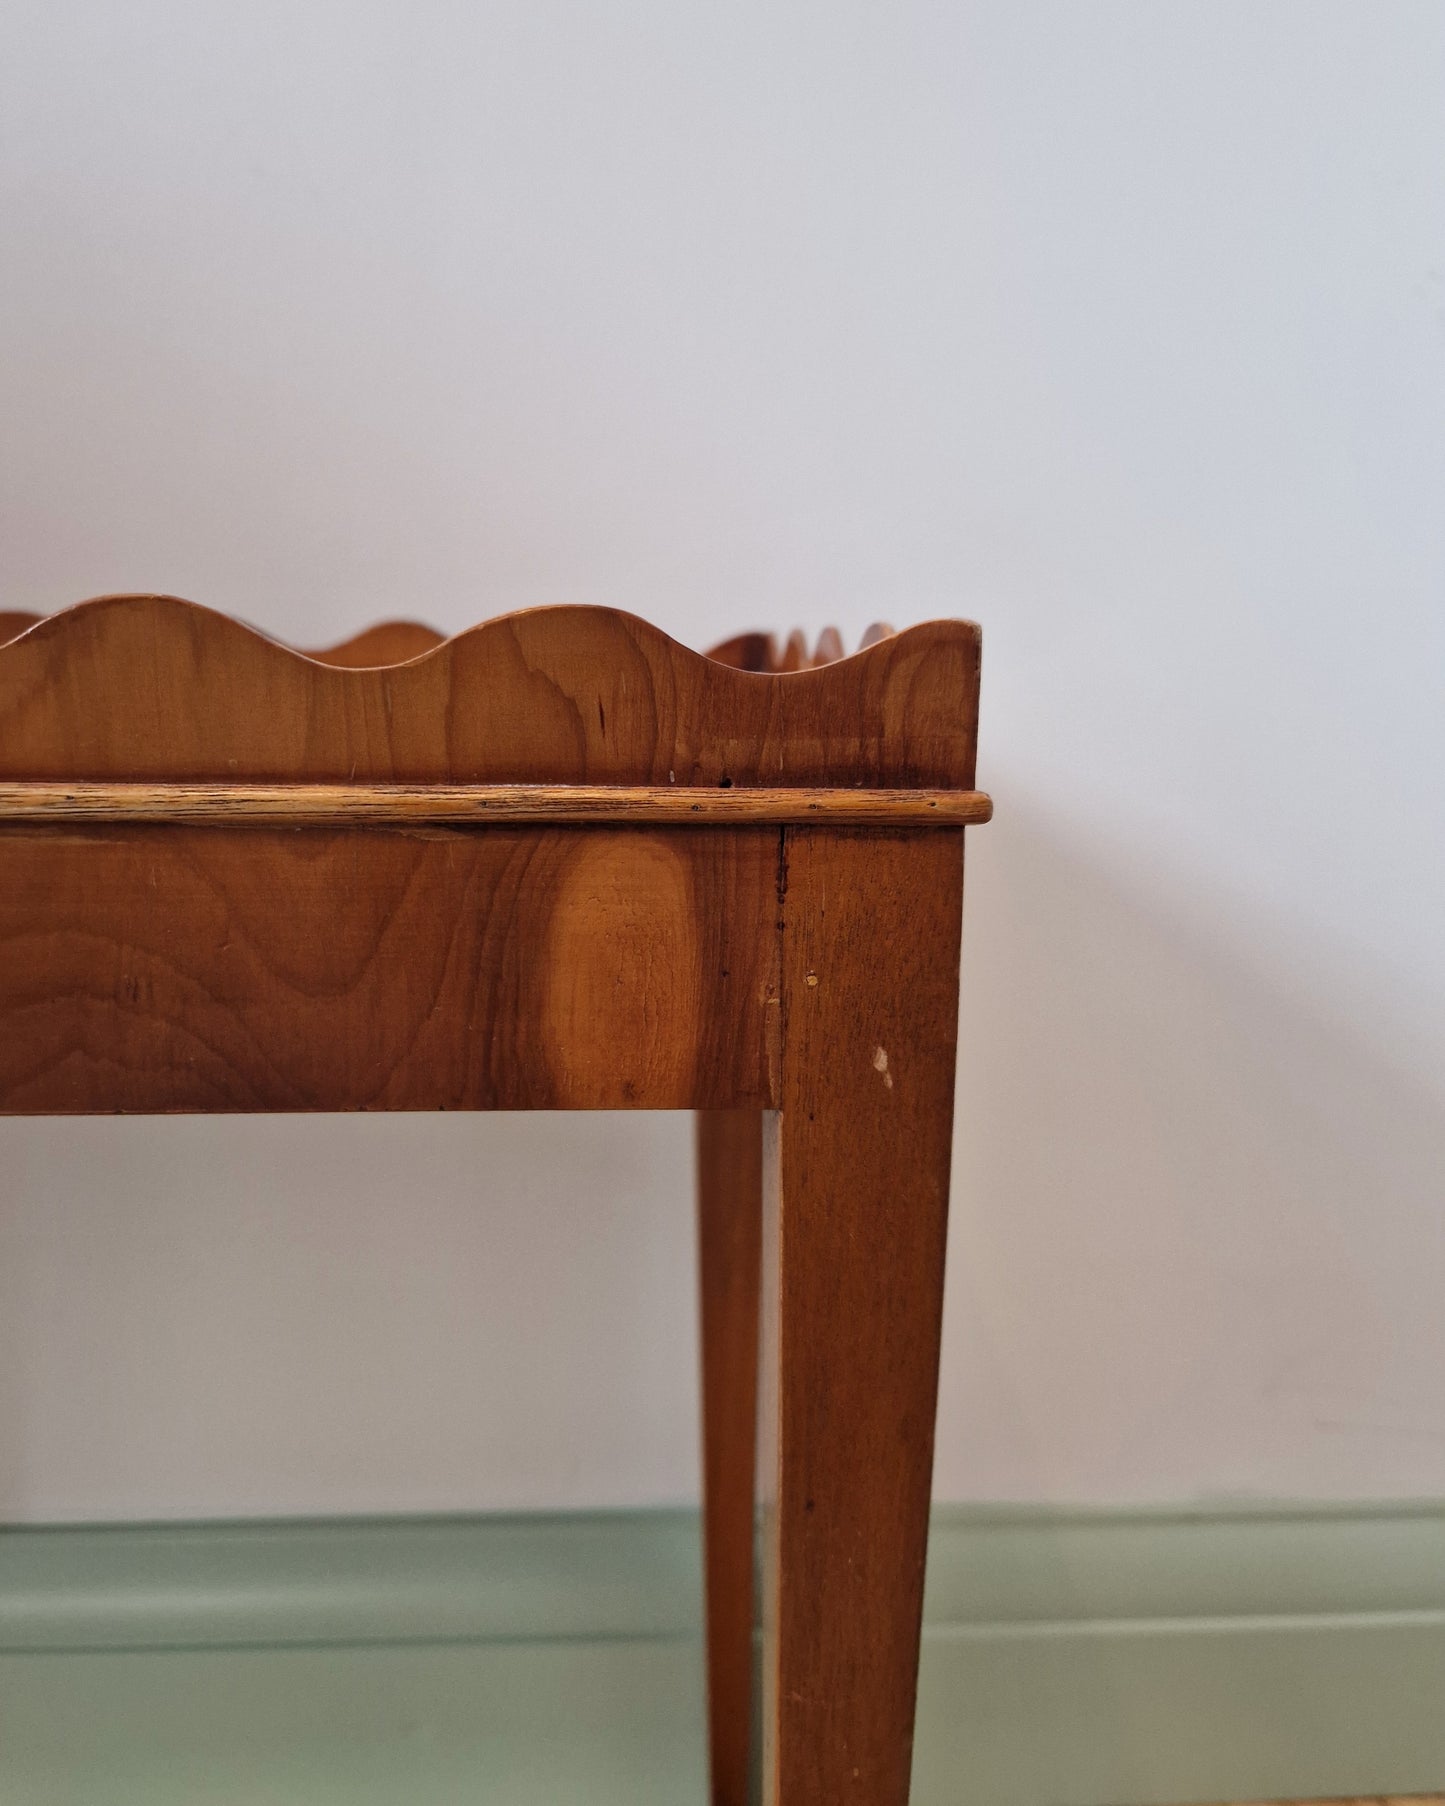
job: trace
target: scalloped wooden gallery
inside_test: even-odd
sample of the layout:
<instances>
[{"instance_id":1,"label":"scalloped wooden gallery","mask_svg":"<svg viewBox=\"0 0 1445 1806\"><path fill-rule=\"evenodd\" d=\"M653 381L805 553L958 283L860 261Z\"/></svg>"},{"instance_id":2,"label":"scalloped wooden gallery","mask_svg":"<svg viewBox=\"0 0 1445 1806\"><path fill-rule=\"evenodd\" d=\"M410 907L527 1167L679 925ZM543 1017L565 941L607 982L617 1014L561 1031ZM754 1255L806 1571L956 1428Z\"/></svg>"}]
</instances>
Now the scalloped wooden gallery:
<instances>
[{"instance_id":1,"label":"scalloped wooden gallery","mask_svg":"<svg viewBox=\"0 0 1445 1806\"><path fill-rule=\"evenodd\" d=\"M168 597L123 595L43 617L0 613L0 1108L9 1113L667 1107L698 1111L711 1771L714 1806L902 1806L908 1795L937 1374L953 1099L964 829L991 812L974 784L980 636L967 622L871 630L859 652L747 633L701 656L631 615L600 608L544 608L496 618L448 640L413 622L384 623L333 649L300 653L228 618ZM753 1689L755 1460L761 1453L763 1684Z\"/></svg>"}]
</instances>

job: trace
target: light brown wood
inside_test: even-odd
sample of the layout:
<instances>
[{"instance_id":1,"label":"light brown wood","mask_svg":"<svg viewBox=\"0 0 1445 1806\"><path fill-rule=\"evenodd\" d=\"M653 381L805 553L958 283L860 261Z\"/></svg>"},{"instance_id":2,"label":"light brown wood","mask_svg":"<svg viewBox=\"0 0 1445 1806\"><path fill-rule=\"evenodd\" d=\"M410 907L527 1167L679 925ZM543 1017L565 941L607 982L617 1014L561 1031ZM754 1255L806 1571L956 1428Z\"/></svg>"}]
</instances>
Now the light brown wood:
<instances>
[{"instance_id":1,"label":"light brown wood","mask_svg":"<svg viewBox=\"0 0 1445 1806\"><path fill-rule=\"evenodd\" d=\"M311 659L331 665L354 668L389 665L409 660L440 645L446 637L433 627L411 620L390 620L376 624L329 648L296 649ZM708 651L707 657L739 669L761 672L781 671L781 653L772 635L762 630L737 635ZM25 611L0 611L0 645L38 623L43 616ZM836 628L824 628L811 663L824 664L845 656L845 649ZM894 629L877 623L867 629L860 643L860 650L892 635ZM797 633L787 643L791 646L806 644Z\"/></svg>"},{"instance_id":2,"label":"light brown wood","mask_svg":"<svg viewBox=\"0 0 1445 1806\"><path fill-rule=\"evenodd\" d=\"M837 629L831 626L822 630L813 654L809 657L805 635L794 629L781 649L772 634L758 631L740 634L710 649L707 657L738 669L775 674L826 665L846 657L846 649ZM894 629L876 623L868 629L860 644L860 650L891 636Z\"/></svg>"},{"instance_id":3,"label":"light brown wood","mask_svg":"<svg viewBox=\"0 0 1445 1806\"><path fill-rule=\"evenodd\" d=\"M393 620L377 624L330 648L309 650L306 654L309 658L332 666L350 668L380 667L401 663L431 651L443 643L445 636L429 626L415 621Z\"/></svg>"},{"instance_id":4,"label":"light brown wood","mask_svg":"<svg viewBox=\"0 0 1445 1806\"><path fill-rule=\"evenodd\" d=\"M736 669L764 673L775 672L777 665L777 647L772 635L758 630L735 636L709 649L707 656L712 660Z\"/></svg>"},{"instance_id":5,"label":"light brown wood","mask_svg":"<svg viewBox=\"0 0 1445 1806\"><path fill-rule=\"evenodd\" d=\"M992 800L978 791L717 788L621 785L287 784L0 782L0 823L108 822L304 826L357 824L378 826L579 823L663 825L721 825L800 824L825 819L858 825L949 827L989 820Z\"/></svg>"},{"instance_id":6,"label":"light brown wood","mask_svg":"<svg viewBox=\"0 0 1445 1806\"><path fill-rule=\"evenodd\" d=\"M0 611L0 644L4 644L36 624L41 616L23 611Z\"/></svg>"},{"instance_id":7,"label":"light brown wood","mask_svg":"<svg viewBox=\"0 0 1445 1806\"><path fill-rule=\"evenodd\" d=\"M823 630L817 643L812 661L815 666L822 666L842 659L845 655L845 648L837 628L829 627Z\"/></svg>"},{"instance_id":8,"label":"light brown wood","mask_svg":"<svg viewBox=\"0 0 1445 1806\"><path fill-rule=\"evenodd\" d=\"M318 649L300 649L306 657L329 665L354 668L396 664L421 655L441 644L446 637L432 627L415 621L392 620L378 623L331 647ZM45 617L24 611L0 611L0 645L36 625Z\"/></svg>"},{"instance_id":9,"label":"light brown wood","mask_svg":"<svg viewBox=\"0 0 1445 1806\"><path fill-rule=\"evenodd\" d=\"M812 829L787 829L783 962L784 1043L780 1111L771 1117L765 1170L763 1390L766 1547L762 1797L768 1806L904 1806L908 1793L932 1458L951 1138L962 871L961 834L870 836Z\"/></svg>"},{"instance_id":10,"label":"light brown wood","mask_svg":"<svg viewBox=\"0 0 1445 1806\"><path fill-rule=\"evenodd\" d=\"M779 838L777 830L496 829L490 832L168 827L0 830L0 1112L692 1107L768 1103L775 1091L779 1036L775 923Z\"/></svg>"},{"instance_id":11,"label":"light brown wood","mask_svg":"<svg viewBox=\"0 0 1445 1806\"><path fill-rule=\"evenodd\" d=\"M762 1118L755 1109L700 1112L697 1121L703 1458L711 1806L747 1806L749 1797L754 1610L754 1511L762 1192Z\"/></svg>"},{"instance_id":12,"label":"light brown wood","mask_svg":"<svg viewBox=\"0 0 1445 1806\"><path fill-rule=\"evenodd\" d=\"M168 597L102 598L49 617L0 649L0 780L558 784L937 790L971 790L978 673L978 630L965 622L917 626L835 663L778 676L735 669L686 649L640 619L610 609L540 608L486 622L403 664L355 669L320 664L213 612Z\"/></svg>"},{"instance_id":13,"label":"light brown wood","mask_svg":"<svg viewBox=\"0 0 1445 1806\"><path fill-rule=\"evenodd\" d=\"M959 621L871 633L851 657L837 637L743 635L704 658L620 611L564 608L507 615L446 641L414 623L392 623L310 656L187 602L143 596L99 599L38 622L0 644L0 1110L12 1112L618 1107L697 1108L714 1806L743 1806L754 1718L771 1806L901 1806L907 1795L937 1368L957 994L963 823L987 820L989 800L973 789L979 634ZM762 1700L751 1687L753 1447L767 1477Z\"/></svg>"}]
</instances>

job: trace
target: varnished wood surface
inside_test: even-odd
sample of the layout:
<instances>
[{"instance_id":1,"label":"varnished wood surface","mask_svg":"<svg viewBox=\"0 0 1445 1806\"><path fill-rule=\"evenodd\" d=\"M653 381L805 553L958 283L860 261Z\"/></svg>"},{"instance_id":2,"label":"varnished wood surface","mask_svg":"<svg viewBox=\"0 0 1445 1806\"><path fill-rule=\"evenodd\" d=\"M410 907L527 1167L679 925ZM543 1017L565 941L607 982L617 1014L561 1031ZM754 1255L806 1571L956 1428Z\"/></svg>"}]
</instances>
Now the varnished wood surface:
<instances>
[{"instance_id":1,"label":"varnished wood surface","mask_svg":"<svg viewBox=\"0 0 1445 1806\"><path fill-rule=\"evenodd\" d=\"M775 1093L781 1011L777 1001L778 830L496 829L488 832L163 828L0 829L0 1110L9 1113L491 1108L669 1108L768 1103Z\"/></svg>"},{"instance_id":2,"label":"varnished wood surface","mask_svg":"<svg viewBox=\"0 0 1445 1806\"><path fill-rule=\"evenodd\" d=\"M554 608L503 616L443 642L417 623L389 622L324 654L304 655L220 615L168 597L106 597L47 618L0 644L0 1109L12 1112L646 1107L703 1109L701 1212L715 1806L742 1806L748 1745L753 1399L761 1391L768 1551L760 1719L768 1806L903 1806L907 1798L936 1389L957 996L962 823L988 819L989 799L974 791L979 632L967 622L873 631L851 657L837 635L743 636L706 658L614 609Z\"/></svg>"},{"instance_id":3,"label":"varnished wood surface","mask_svg":"<svg viewBox=\"0 0 1445 1806\"><path fill-rule=\"evenodd\" d=\"M347 668L305 657L217 613L169 597L101 598L48 617L0 649L0 780L566 784L972 790L979 632L966 622L919 625L832 663L777 675L736 669L684 648L638 618L607 608L539 608L485 622L403 664Z\"/></svg>"},{"instance_id":4,"label":"varnished wood surface","mask_svg":"<svg viewBox=\"0 0 1445 1806\"><path fill-rule=\"evenodd\" d=\"M770 1116L764 1171L763 1373L765 1509L763 1796L766 1806L905 1806L908 1795L932 1461L950 1159L961 918L962 834L864 835L810 828L786 830L781 1110Z\"/></svg>"},{"instance_id":5,"label":"varnished wood surface","mask_svg":"<svg viewBox=\"0 0 1445 1806\"><path fill-rule=\"evenodd\" d=\"M330 648L297 648L317 662L352 668L387 665L407 661L442 644L447 636L431 626L413 620L393 619L378 622ZM752 631L739 634L708 650L707 657L738 669L760 672L771 672L829 663L847 654L837 628L824 628L811 659L807 654L805 638L798 632L786 638L786 654L770 632ZM0 611L0 645L39 623L46 616L24 611ZM867 629L860 644L861 649L891 635L894 629L877 623Z\"/></svg>"},{"instance_id":6,"label":"varnished wood surface","mask_svg":"<svg viewBox=\"0 0 1445 1806\"><path fill-rule=\"evenodd\" d=\"M716 661L744 670L774 674L827 665L848 655L837 628L829 627L822 630L813 652L809 654L805 636L799 630L790 633L781 647L772 634L760 631L742 633L710 649L707 656ZM867 629L860 643L860 650L892 636L894 629L883 624L874 624Z\"/></svg>"},{"instance_id":7,"label":"varnished wood surface","mask_svg":"<svg viewBox=\"0 0 1445 1806\"><path fill-rule=\"evenodd\" d=\"M762 1119L756 1110L713 1110L697 1117L698 1231L701 1290L700 1305L710 1785L712 1806L748 1806L753 1672L755 1486L762 1203Z\"/></svg>"},{"instance_id":8,"label":"varnished wood surface","mask_svg":"<svg viewBox=\"0 0 1445 1806\"><path fill-rule=\"evenodd\" d=\"M390 620L378 623L329 648L308 651L306 655L316 661L338 667L361 668L401 663L431 651L443 643L445 636L430 626L410 620Z\"/></svg>"},{"instance_id":9,"label":"varnished wood surface","mask_svg":"<svg viewBox=\"0 0 1445 1806\"><path fill-rule=\"evenodd\" d=\"M421 655L441 644L446 636L430 626L410 620L395 619L376 623L331 647L298 649L307 657L321 663L350 668L396 664ZM0 611L0 646L35 626L47 616L22 611Z\"/></svg>"},{"instance_id":10,"label":"varnished wood surface","mask_svg":"<svg viewBox=\"0 0 1445 1806\"><path fill-rule=\"evenodd\" d=\"M533 823L601 823L757 825L801 824L824 819L852 825L951 827L989 820L992 800L978 791L935 791L595 785L220 784L52 782L0 782L0 823L135 822L233 825L241 823L284 826Z\"/></svg>"},{"instance_id":11,"label":"varnished wood surface","mask_svg":"<svg viewBox=\"0 0 1445 1806\"><path fill-rule=\"evenodd\" d=\"M36 624L42 617L36 614L12 610L0 610L0 645L4 644Z\"/></svg>"}]
</instances>

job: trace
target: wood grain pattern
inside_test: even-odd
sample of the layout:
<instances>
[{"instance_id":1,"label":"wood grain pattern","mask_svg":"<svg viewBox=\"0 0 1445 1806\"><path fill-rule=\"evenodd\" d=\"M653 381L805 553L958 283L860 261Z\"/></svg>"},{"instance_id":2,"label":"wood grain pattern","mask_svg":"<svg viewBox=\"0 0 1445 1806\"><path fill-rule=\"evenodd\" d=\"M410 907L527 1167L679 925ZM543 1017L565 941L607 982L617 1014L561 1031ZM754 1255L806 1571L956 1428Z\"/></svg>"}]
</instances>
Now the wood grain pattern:
<instances>
[{"instance_id":1,"label":"wood grain pattern","mask_svg":"<svg viewBox=\"0 0 1445 1806\"><path fill-rule=\"evenodd\" d=\"M778 830L497 829L489 832L233 829L169 827L0 830L0 1109L7 1113L493 1108L683 1108L771 1101L778 1063L776 894Z\"/></svg>"},{"instance_id":2,"label":"wood grain pattern","mask_svg":"<svg viewBox=\"0 0 1445 1806\"><path fill-rule=\"evenodd\" d=\"M697 1117L698 1227L701 1291L700 1302L709 1738L712 1806L748 1806L752 1721L754 1595L754 1519L762 1203L762 1119L755 1110L714 1110Z\"/></svg>"},{"instance_id":3,"label":"wood grain pattern","mask_svg":"<svg viewBox=\"0 0 1445 1806\"><path fill-rule=\"evenodd\" d=\"M950 1157L961 916L962 834L864 836L811 828L785 830L784 1041L780 1112L771 1115L765 1170L763 1389L766 1552L762 1795L768 1806L904 1806L908 1796L934 1426Z\"/></svg>"},{"instance_id":4,"label":"wood grain pattern","mask_svg":"<svg viewBox=\"0 0 1445 1806\"><path fill-rule=\"evenodd\" d=\"M406 661L442 644L446 636L431 626L411 620L391 619L374 625L329 648L298 648L305 656L322 663L353 668L387 665ZM751 631L736 635L707 651L707 657L738 669L760 672L779 672L784 658L773 636L765 631ZM798 633L786 641L791 657L808 663L821 665L846 655L838 629L824 628L811 661L806 658L806 643ZM25 611L0 611L0 645L30 628L46 617ZM867 629L860 643L861 649L891 635L894 629L877 623Z\"/></svg>"},{"instance_id":5,"label":"wood grain pattern","mask_svg":"<svg viewBox=\"0 0 1445 1806\"><path fill-rule=\"evenodd\" d=\"M853 825L953 826L989 820L992 800L978 791L934 791L598 785L197 784L0 781L0 823L132 822L294 826L341 825L405 826L419 824L483 825L551 822L716 825L801 824L825 819Z\"/></svg>"},{"instance_id":6,"label":"wood grain pattern","mask_svg":"<svg viewBox=\"0 0 1445 1806\"><path fill-rule=\"evenodd\" d=\"M218 614L168 597L101 598L49 617L0 649L0 778L135 781L556 783L971 790L978 673L978 630L968 623L940 622L915 627L832 664L777 676L735 669L687 650L638 618L603 608L536 609L486 622L401 665L355 669L320 664Z\"/></svg>"},{"instance_id":7,"label":"wood grain pattern","mask_svg":"<svg viewBox=\"0 0 1445 1806\"><path fill-rule=\"evenodd\" d=\"M846 657L846 649L837 628L828 627L822 630L813 653L809 656L805 635L796 630L788 636L781 649L773 635L763 631L752 631L737 635L711 648L707 655L710 659L744 670L774 674L806 668L820 667ZM863 635L859 649L864 649L892 636L895 629L879 623L870 626Z\"/></svg>"},{"instance_id":8,"label":"wood grain pattern","mask_svg":"<svg viewBox=\"0 0 1445 1806\"><path fill-rule=\"evenodd\" d=\"M330 647L317 649L299 649L303 655L315 661L340 667L355 668L396 664L417 657L443 643L445 636L435 629L420 622L396 619L377 623ZM0 611L0 646L28 630L47 617L23 611Z\"/></svg>"},{"instance_id":9,"label":"wood grain pattern","mask_svg":"<svg viewBox=\"0 0 1445 1806\"><path fill-rule=\"evenodd\" d=\"M902 1806L907 1799L936 1386L956 1024L963 823L987 820L990 801L973 789L980 641L968 622L872 631L851 657L838 637L742 635L705 657L615 609L552 608L507 615L445 641L417 623L389 622L325 653L301 654L225 617L169 597L102 597L24 628L0 616L0 1103L8 1112L635 1107L698 1109L714 1806L741 1806L746 1794L751 1690L753 1405L761 1395L768 1534L760 1726L769 1806Z\"/></svg>"}]
</instances>

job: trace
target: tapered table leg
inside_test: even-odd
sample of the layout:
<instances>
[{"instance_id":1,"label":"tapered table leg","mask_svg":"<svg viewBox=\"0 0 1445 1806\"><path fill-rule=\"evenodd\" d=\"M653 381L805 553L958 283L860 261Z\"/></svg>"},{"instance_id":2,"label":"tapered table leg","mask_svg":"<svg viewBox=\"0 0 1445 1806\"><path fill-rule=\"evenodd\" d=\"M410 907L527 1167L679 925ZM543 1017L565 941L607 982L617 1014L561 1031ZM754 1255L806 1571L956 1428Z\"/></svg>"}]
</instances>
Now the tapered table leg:
<instances>
[{"instance_id":1,"label":"tapered table leg","mask_svg":"<svg viewBox=\"0 0 1445 1806\"><path fill-rule=\"evenodd\" d=\"M711 1806L747 1806L749 1795L754 1598L754 1505L761 1248L762 1118L757 1110L710 1110L697 1113L697 1142L702 1358L704 1498Z\"/></svg>"},{"instance_id":2,"label":"tapered table leg","mask_svg":"<svg viewBox=\"0 0 1445 1806\"><path fill-rule=\"evenodd\" d=\"M789 829L783 956L784 1035L781 1110L767 1119L764 1171L763 1478L767 1530L764 1596L763 1800L770 1806L905 1806L909 1783L935 1416L951 1136L962 880L961 834L848 835Z\"/></svg>"}]
</instances>

